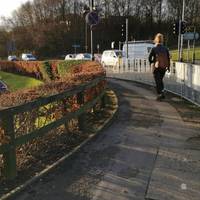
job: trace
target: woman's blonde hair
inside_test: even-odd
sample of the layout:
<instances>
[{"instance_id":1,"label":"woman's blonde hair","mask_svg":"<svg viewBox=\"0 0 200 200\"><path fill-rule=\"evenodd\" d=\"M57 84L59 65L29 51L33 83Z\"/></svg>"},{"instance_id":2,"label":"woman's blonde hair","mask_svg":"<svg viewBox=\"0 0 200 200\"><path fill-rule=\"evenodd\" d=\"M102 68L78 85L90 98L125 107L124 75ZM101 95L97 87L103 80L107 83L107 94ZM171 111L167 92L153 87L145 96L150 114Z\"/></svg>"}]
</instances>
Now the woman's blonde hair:
<instances>
[{"instance_id":1,"label":"woman's blonde hair","mask_svg":"<svg viewBox=\"0 0 200 200\"><path fill-rule=\"evenodd\" d=\"M164 38L163 34L159 33L157 34L156 35L154 39L154 43L157 44L163 44L164 40Z\"/></svg>"}]
</instances>

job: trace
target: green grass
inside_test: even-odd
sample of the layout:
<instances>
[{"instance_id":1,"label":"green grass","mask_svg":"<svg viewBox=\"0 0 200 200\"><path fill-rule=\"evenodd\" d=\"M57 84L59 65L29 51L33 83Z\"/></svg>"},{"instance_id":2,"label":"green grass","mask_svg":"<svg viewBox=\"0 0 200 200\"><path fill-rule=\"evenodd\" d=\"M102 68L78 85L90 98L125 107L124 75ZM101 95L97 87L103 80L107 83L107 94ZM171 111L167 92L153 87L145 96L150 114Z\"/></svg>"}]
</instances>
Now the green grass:
<instances>
[{"instance_id":1,"label":"green grass","mask_svg":"<svg viewBox=\"0 0 200 200\"><path fill-rule=\"evenodd\" d=\"M173 50L171 51L170 52L171 56L173 61L177 61L178 59L178 50ZM195 58L196 60L200 60L200 47L196 48L195 49ZM187 50L185 47L183 50L183 60L186 61L187 61L187 55L188 57ZM192 61L192 58L193 50L191 46L189 53L189 61Z\"/></svg>"},{"instance_id":2,"label":"green grass","mask_svg":"<svg viewBox=\"0 0 200 200\"><path fill-rule=\"evenodd\" d=\"M75 66L79 65L87 61L81 60L65 60L67 61L63 61L59 63L57 68L58 72L58 74L62 77L67 75L68 74L72 73L73 70Z\"/></svg>"},{"instance_id":3,"label":"green grass","mask_svg":"<svg viewBox=\"0 0 200 200\"><path fill-rule=\"evenodd\" d=\"M24 76L14 74L0 71L0 80L4 81L7 85L10 91L15 91L21 89L29 88L41 85L42 83L43 85L43 82L36 79Z\"/></svg>"}]
</instances>

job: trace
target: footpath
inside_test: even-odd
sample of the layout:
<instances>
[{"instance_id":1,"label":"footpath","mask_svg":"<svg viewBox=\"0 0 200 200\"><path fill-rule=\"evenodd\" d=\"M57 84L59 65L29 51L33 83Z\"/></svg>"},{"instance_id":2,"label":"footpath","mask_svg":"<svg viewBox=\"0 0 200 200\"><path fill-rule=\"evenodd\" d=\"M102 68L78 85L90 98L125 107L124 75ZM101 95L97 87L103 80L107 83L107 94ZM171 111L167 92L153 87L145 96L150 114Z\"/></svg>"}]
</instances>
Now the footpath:
<instances>
[{"instance_id":1,"label":"footpath","mask_svg":"<svg viewBox=\"0 0 200 200\"><path fill-rule=\"evenodd\" d=\"M12 199L21 200L146 200L200 200L200 193L200 127L194 123L186 123L180 113L171 103L169 98L161 102L156 101L154 92L150 89L135 83L116 80L109 80L110 87L117 93L119 100L119 112L111 126L104 130L77 153L48 174L27 188ZM176 97L171 98L176 101L183 101Z\"/></svg>"}]
</instances>

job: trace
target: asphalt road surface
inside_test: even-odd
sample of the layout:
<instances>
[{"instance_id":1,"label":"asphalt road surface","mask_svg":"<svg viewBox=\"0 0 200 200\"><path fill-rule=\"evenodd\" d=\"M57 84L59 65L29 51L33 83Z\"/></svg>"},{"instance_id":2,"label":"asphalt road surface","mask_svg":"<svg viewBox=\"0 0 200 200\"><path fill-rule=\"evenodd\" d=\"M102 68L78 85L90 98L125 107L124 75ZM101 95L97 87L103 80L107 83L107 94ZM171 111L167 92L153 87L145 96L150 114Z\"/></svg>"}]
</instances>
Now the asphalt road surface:
<instances>
[{"instance_id":1,"label":"asphalt road surface","mask_svg":"<svg viewBox=\"0 0 200 200\"><path fill-rule=\"evenodd\" d=\"M119 112L115 120L110 127L103 131L94 139L71 158L62 164L46 176L30 186L13 199L22 200L142 200L146 199L153 200L200 200L200 151L192 148L187 139L198 134L197 130L193 130L185 125L181 117L173 106L170 105L167 101L159 102L155 100L155 94L150 90L134 83L116 80L110 80L110 85L116 92L119 98Z\"/></svg>"}]
</instances>

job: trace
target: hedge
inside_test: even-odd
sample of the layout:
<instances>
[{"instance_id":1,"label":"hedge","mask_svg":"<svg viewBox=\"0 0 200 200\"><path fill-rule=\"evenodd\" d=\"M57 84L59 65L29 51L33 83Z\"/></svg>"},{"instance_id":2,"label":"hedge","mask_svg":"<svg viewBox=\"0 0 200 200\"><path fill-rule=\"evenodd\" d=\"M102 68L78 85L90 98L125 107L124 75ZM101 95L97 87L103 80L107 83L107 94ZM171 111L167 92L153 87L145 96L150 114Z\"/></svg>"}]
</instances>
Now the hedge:
<instances>
[{"instance_id":1,"label":"hedge","mask_svg":"<svg viewBox=\"0 0 200 200\"><path fill-rule=\"evenodd\" d=\"M71 76L63 76L62 78L47 82L40 86L31 89L21 90L14 92L6 94L2 94L0 100L0 107L7 107L14 106L28 102L40 97L49 95L56 94L76 85L93 79L100 76L105 76L105 72L101 65L95 62L85 62L79 65L80 66L77 65L73 72L72 71Z\"/></svg>"},{"instance_id":2,"label":"hedge","mask_svg":"<svg viewBox=\"0 0 200 200\"><path fill-rule=\"evenodd\" d=\"M67 75L67 74L76 73L80 71L80 64L82 64L86 62L87 61L67 61L52 60L48 61L14 61L16 62L10 61L0 61L0 70L6 72L33 77L37 79L43 79L41 80L48 81L58 79Z\"/></svg>"},{"instance_id":3,"label":"hedge","mask_svg":"<svg viewBox=\"0 0 200 200\"><path fill-rule=\"evenodd\" d=\"M40 77L40 66L42 62L40 61L7 61L0 61L0 70L3 71L17 74L22 75L24 75L32 77L39 79Z\"/></svg>"},{"instance_id":4,"label":"hedge","mask_svg":"<svg viewBox=\"0 0 200 200\"><path fill-rule=\"evenodd\" d=\"M42 76L42 79L46 81L50 81L55 79L54 74L53 74L51 65L48 61L44 61L40 66L40 72Z\"/></svg>"},{"instance_id":5,"label":"hedge","mask_svg":"<svg viewBox=\"0 0 200 200\"><path fill-rule=\"evenodd\" d=\"M66 74L71 74L73 72L77 73L79 70L80 64L87 62L85 61L61 61L63 62L59 62L57 65L57 71L59 76L62 77L66 76Z\"/></svg>"}]
</instances>

